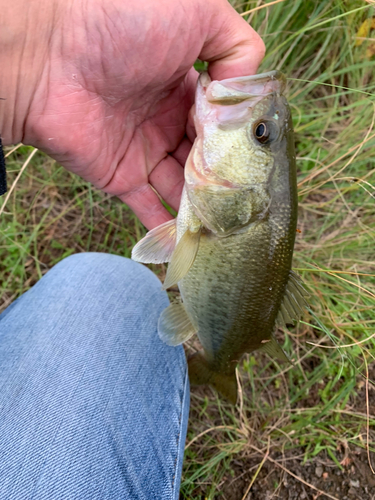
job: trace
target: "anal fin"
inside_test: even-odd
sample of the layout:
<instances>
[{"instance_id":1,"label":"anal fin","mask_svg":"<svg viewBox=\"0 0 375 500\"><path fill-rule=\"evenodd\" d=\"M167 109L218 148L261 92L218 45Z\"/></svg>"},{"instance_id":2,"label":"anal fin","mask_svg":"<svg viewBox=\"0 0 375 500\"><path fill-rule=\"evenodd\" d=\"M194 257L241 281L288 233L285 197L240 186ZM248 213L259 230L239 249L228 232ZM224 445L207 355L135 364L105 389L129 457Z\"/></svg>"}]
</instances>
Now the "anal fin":
<instances>
[{"instance_id":1,"label":"anal fin","mask_svg":"<svg viewBox=\"0 0 375 500\"><path fill-rule=\"evenodd\" d=\"M163 289L167 289L180 281L189 271L195 259L198 250L201 231L193 232L187 230L180 239L171 258L170 264L169 264L165 280L163 285Z\"/></svg>"},{"instance_id":2,"label":"anal fin","mask_svg":"<svg viewBox=\"0 0 375 500\"><path fill-rule=\"evenodd\" d=\"M166 262L169 262L176 246L176 219L172 219L148 232L145 237L136 244L132 251L132 260L144 263L151 263L158 264Z\"/></svg>"},{"instance_id":3,"label":"anal fin","mask_svg":"<svg viewBox=\"0 0 375 500\"><path fill-rule=\"evenodd\" d=\"M158 322L158 333L161 340L167 344L172 346L176 346L186 341L197 332L197 328L192 323L182 303L172 303L162 312Z\"/></svg>"}]
</instances>

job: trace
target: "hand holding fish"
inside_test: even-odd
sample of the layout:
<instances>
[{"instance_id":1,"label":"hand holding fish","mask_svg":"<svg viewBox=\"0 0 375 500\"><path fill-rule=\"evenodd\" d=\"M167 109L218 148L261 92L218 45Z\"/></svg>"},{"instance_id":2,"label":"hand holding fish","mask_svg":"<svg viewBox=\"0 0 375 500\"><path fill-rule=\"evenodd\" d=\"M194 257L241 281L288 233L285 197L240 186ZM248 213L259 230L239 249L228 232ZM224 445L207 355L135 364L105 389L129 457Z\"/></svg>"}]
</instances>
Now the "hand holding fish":
<instances>
[{"instance_id":1,"label":"hand holding fish","mask_svg":"<svg viewBox=\"0 0 375 500\"><path fill-rule=\"evenodd\" d=\"M158 195L174 208L178 208L184 180L183 166L191 148L191 141L185 136L188 113L193 102L197 76L192 67L198 57L209 62L209 72L214 80L255 73L264 53L264 44L256 33L232 8L226 0L162 0L153 3L112 0L73 1L45 0L38 2L0 0L3 18L7 20L6 29L0 30L2 70L0 80L0 121L0 131L5 144L21 142L37 147L54 158L64 166L106 192L117 196L131 207L145 225L150 229L170 219L170 215L163 206Z\"/></svg>"}]
</instances>

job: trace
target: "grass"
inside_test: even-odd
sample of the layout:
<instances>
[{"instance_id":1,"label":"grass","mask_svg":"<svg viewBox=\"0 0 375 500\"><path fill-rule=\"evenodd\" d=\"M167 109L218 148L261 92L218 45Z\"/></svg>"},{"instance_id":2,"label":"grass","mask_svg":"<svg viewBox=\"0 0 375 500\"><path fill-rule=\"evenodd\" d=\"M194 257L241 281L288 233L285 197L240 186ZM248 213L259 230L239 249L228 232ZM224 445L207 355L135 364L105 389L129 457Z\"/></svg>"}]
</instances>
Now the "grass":
<instances>
[{"instance_id":1,"label":"grass","mask_svg":"<svg viewBox=\"0 0 375 500\"><path fill-rule=\"evenodd\" d=\"M372 2L328 0L285 0L243 15L263 37L267 47L267 55L260 70L280 69L289 77L288 96L293 111L296 140L299 195L299 218L294 267L302 276L311 293L310 310L299 324L285 335L279 331L285 349L294 360L294 366L282 366L259 352L245 357L240 367L241 403L235 408L222 401L208 388L192 389L191 412L181 492L182 499L244 499L289 498L285 492L292 484L304 488L308 499L324 488L332 498L343 498L344 494L328 488L329 479L339 473L350 475L355 456L366 457L366 469L370 471L369 457L375 464L375 394L373 382L375 378L375 129L375 50L375 29L360 41L356 38L362 22L375 16L375 6ZM2 213L0 220L1 247L0 298L3 308L32 285L54 264L72 252L101 251L128 256L134 243L144 234L144 228L123 204L97 191L38 151L23 171ZM34 149L20 146L8 156L9 185L13 182ZM323 479L315 483L308 474L310 464L321 464L329 474L325 488ZM260 2L232 2L241 14L264 5Z\"/></svg>"}]
</instances>

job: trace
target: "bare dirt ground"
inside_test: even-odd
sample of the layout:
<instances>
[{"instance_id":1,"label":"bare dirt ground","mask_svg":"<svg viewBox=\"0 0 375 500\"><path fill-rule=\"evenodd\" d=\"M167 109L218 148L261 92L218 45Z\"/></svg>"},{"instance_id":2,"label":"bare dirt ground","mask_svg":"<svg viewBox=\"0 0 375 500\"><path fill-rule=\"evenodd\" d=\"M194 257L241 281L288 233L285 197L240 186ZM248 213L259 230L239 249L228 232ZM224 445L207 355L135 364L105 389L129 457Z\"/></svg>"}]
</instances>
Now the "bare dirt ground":
<instances>
[{"instance_id":1,"label":"bare dirt ground","mask_svg":"<svg viewBox=\"0 0 375 500\"><path fill-rule=\"evenodd\" d=\"M248 433L247 442L236 456L235 451L225 474L216 488L215 499L222 500L315 500L319 499L346 500L375 500L375 475L371 469L375 463L375 453L367 452L365 439L374 448L374 429L369 427L367 436L366 425L358 429L363 447L346 443L343 435L337 437L337 447L334 454L338 463L335 463L325 450L304 462L306 450L290 441L273 443L269 436L268 451L257 449L262 431L262 424ZM375 391L371 384L366 395L366 385L359 379L358 390L353 393L345 408L349 411L355 411L364 415L375 413ZM205 395L209 397L210 390L205 388L192 387L192 410L190 416L192 424L201 419L199 405L194 404L198 395L201 401ZM191 497L192 500L207 500L210 480L208 476L206 480L198 484ZM312 390L303 405L316 405L316 391ZM214 419L215 409L211 409L212 427L220 426L220 421ZM219 448L229 443L229 438L218 436L220 443ZM374 366L370 370L371 381L375 378ZM199 450L200 444L198 440L194 445ZM266 441L266 435L262 434L262 442ZM201 430L204 435L204 425Z\"/></svg>"},{"instance_id":2,"label":"bare dirt ground","mask_svg":"<svg viewBox=\"0 0 375 500\"><path fill-rule=\"evenodd\" d=\"M259 460L246 463L238 464L236 471L238 475L223 487L222 500L311 500L331 498L336 498L340 500L375 500L375 477L369 468L367 454L363 449L346 449L342 456L343 470L333 465L331 460L326 462L320 459L301 466L300 460L289 458L287 452L284 456L275 454L269 456L271 458L300 478L298 479L290 475L273 462L266 460L251 490L247 493L248 488L254 472L259 464ZM318 490L327 493L328 495L321 494ZM295 449L292 456L296 456ZM251 472L244 473L244 469ZM311 486L317 488L315 491Z\"/></svg>"}]
</instances>

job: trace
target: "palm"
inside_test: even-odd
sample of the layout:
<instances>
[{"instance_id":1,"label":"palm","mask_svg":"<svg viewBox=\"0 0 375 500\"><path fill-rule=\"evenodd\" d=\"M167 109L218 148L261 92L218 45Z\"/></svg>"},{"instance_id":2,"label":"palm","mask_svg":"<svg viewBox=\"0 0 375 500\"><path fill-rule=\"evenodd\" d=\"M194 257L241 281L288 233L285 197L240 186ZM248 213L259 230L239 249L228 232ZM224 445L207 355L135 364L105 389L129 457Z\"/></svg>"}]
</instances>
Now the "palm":
<instances>
[{"instance_id":1,"label":"palm","mask_svg":"<svg viewBox=\"0 0 375 500\"><path fill-rule=\"evenodd\" d=\"M158 9L149 10L142 5L127 4L122 0L93 0L90 4L90 12L83 12L79 2L75 2L75 12L69 12L61 24L63 43L57 58L51 53L45 80L40 84L31 109L32 130L29 141L48 153L69 169L110 194L118 196L132 208L147 227L151 228L171 218L155 191L177 210L183 183L183 165L192 143L185 136L188 112L193 102L196 74L192 67L195 60L201 53L205 40L196 33L194 11L185 16L183 1L162 0ZM197 0L195 10L202 9L202 3ZM160 24L166 26L170 31L160 30Z\"/></svg>"}]
</instances>

